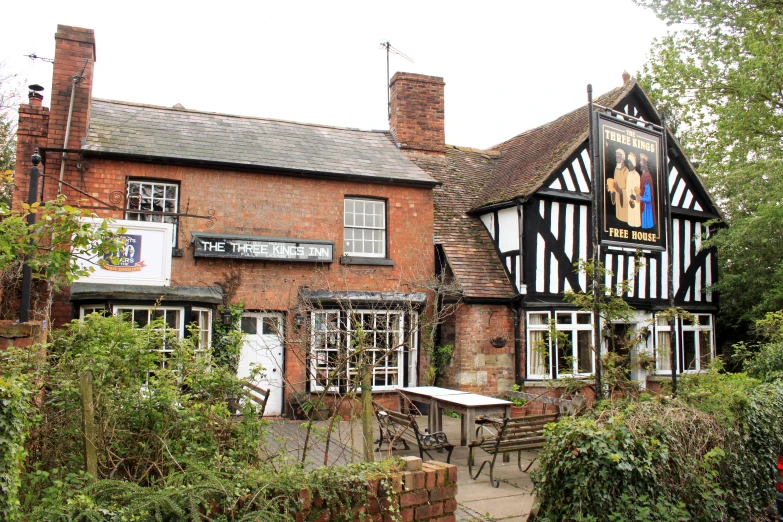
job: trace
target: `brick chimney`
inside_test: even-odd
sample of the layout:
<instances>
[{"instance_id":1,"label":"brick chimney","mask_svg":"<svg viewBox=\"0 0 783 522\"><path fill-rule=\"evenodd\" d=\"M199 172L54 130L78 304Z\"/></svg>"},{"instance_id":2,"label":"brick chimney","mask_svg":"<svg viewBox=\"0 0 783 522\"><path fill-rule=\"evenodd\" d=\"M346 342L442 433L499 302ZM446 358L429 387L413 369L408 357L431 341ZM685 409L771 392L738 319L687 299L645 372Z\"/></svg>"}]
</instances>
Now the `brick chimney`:
<instances>
[{"instance_id":1,"label":"brick chimney","mask_svg":"<svg viewBox=\"0 0 783 522\"><path fill-rule=\"evenodd\" d=\"M96 56L94 30L62 25L58 25L55 37L55 54L54 58L47 146L51 148L79 149L87 135L89 124L92 94L93 69ZM59 177L61 154L49 152L46 156L46 170L49 175ZM73 182L75 178L74 166L78 156L70 153L66 163L65 181ZM68 144L65 140L72 90L74 99ZM45 200L56 196L56 183L46 183Z\"/></svg>"},{"instance_id":2,"label":"brick chimney","mask_svg":"<svg viewBox=\"0 0 783 522\"><path fill-rule=\"evenodd\" d=\"M445 154L445 134L444 83L443 78L409 73L397 72L391 80L390 91L390 128L398 144L400 149L439 155Z\"/></svg>"},{"instance_id":3,"label":"brick chimney","mask_svg":"<svg viewBox=\"0 0 783 522\"><path fill-rule=\"evenodd\" d=\"M48 128L50 112L48 107L42 107L43 95L31 89L29 93L29 103L20 105L18 111L17 142L14 182L16 187L13 197L13 203L15 207L19 208L21 202L27 202L29 188L29 173L32 166L31 157L34 152L35 148L44 148L47 144Z\"/></svg>"}]
</instances>

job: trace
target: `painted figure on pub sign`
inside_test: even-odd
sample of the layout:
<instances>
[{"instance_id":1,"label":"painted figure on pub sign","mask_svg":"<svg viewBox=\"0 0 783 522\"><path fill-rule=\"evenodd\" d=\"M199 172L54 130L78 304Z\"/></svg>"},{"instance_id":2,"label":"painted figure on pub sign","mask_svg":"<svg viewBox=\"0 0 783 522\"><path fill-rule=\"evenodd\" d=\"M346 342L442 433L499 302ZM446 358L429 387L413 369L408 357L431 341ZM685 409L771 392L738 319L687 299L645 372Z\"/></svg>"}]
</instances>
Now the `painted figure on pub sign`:
<instances>
[{"instance_id":1,"label":"painted figure on pub sign","mask_svg":"<svg viewBox=\"0 0 783 522\"><path fill-rule=\"evenodd\" d=\"M618 122L600 119L600 131L603 173L605 177L603 198L602 227L602 242L660 250L664 248L663 232L660 222L661 209L657 207L661 200L658 193L660 189L659 153L662 145L662 135L649 129Z\"/></svg>"}]
</instances>

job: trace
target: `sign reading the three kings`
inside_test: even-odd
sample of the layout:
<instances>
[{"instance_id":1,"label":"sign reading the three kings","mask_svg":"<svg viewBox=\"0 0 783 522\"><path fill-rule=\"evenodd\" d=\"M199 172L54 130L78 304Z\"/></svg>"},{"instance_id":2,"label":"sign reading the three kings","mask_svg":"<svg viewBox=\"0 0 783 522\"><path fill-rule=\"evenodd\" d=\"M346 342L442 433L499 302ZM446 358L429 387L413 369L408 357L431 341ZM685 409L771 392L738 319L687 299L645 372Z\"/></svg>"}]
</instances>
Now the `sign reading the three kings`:
<instances>
[{"instance_id":1,"label":"sign reading the three kings","mask_svg":"<svg viewBox=\"0 0 783 522\"><path fill-rule=\"evenodd\" d=\"M597 118L598 169L597 184L599 198L600 244L654 250L666 250L665 232L666 228L665 188L662 184L663 140L661 133L601 114Z\"/></svg>"}]
</instances>

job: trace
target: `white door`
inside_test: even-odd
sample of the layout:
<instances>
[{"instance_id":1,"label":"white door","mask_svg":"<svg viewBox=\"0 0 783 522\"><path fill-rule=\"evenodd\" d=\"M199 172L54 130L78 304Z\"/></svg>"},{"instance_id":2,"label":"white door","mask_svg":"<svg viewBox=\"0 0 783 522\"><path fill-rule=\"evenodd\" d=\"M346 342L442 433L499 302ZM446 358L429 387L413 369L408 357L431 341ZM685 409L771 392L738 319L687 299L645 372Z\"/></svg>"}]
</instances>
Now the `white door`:
<instances>
[{"instance_id":1,"label":"white door","mask_svg":"<svg viewBox=\"0 0 783 522\"><path fill-rule=\"evenodd\" d=\"M264 415L274 416L282 414L283 400L283 314L272 313L244 312L241 321L241 329L246 335L238 366L238 378L249 378L252 369L260 367L264 370L252 381L259 387L271 390L265 409Z\"/></svg>"}]
</instances>

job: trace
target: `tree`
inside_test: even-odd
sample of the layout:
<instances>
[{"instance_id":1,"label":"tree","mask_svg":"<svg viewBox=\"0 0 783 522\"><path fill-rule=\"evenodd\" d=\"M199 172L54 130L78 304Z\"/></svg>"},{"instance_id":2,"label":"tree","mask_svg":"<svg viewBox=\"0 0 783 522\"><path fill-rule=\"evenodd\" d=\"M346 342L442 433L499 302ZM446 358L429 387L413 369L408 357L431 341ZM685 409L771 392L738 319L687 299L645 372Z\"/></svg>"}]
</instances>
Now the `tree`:
<instances>
[{"instance_id":1,"label":"tree","mask_svg":"<svg viewBox=\"0 0 783 522\"><path fill-rule=\"evenodd\" d=\"M0 202L0 298L0 318L14 318L17 311L15 298L20 288L23 265L32 267L34 280L38 282L38 297L34 312L39 318L48 319L49 306L54 293L62 286L94 271L94 266L104 265L106 257L116 256L123 244L121 236L124 230L112 231L105 220L97 220L89 211L66 205L64 195L55 200L43 203L23 204L20 210L10 208L5 202ZM27 216L32 213L38 216L34 225L27 222Z\"/></svg>"},{"instance_id":2,"label":"tree","mask_svg":"<svg viewBox=\"0 0 783 522\"><path fill-rule=\"evenodd\" d=\"M13 186L9 177L15 167L16 139L16 129L17 119L15 114L21 100L19 84L16 80L16 75L5 71L5 64L0 61L0 201L10 202Z\"/></svg>"},{"instance_id":3,"label":"tree","mask_svg":"<svg viewBox=\"0 0 783 522\"><path fill-rule=\"evenodd\" d=\"M699 172L724 213L729 226L718 230L703 246L717 246L720 266L720 280L714 289L721 292L722 317L725 323L734 326L746 326L766 313L783 308L783 210L779 203L783 197L783 3L775 0L635 0L638 4L649 8L675 29L653 45L650 59L639 78L651 96L666 113L690 156L700 162Z\"/></svg>"}]
</instances>

